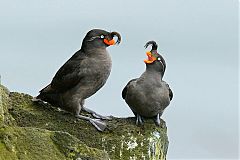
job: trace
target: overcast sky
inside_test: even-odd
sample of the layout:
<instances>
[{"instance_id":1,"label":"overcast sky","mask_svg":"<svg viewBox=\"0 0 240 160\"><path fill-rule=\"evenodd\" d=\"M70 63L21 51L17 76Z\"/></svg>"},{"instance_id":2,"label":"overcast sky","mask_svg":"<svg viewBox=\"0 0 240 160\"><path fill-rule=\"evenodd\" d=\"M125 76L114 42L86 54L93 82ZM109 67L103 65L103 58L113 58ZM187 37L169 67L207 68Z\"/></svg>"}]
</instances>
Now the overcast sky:
<instances>
[{"instance_id":1,"label":"overcast sky","mask_svg":"<svg viewBox=\"0 0 240 160\"><path fill-rule=\"evenodd\" d=\"M174 99L163 115L168 127L169 144L168 159L237 159L239 136L238 129L239 125L238 120L238 42L238 0L150 0L146 1L132 0L122 0L116 1L106 0L102 1L82 0L50 0L20 0L0 0L0 73L2 77L2 83L12 91L24 92L36 96L39 90L48 84L60 66L78 50L85 35L91 28L101 28L110 31L118 31L122 36L122 43L118 46L113 46L108 48L113 61L112 71L106 85L96 94L87 100L86 105L102 114L123 117L133 116L129 108L121 98L121 91L129 80L139 76L145 69L144 59L146 51L143 46L149 40L156 40L159 46L159 51L166 60L167 68L164 79L169 83L174 93Z\"/></svg>"}]
</instances>

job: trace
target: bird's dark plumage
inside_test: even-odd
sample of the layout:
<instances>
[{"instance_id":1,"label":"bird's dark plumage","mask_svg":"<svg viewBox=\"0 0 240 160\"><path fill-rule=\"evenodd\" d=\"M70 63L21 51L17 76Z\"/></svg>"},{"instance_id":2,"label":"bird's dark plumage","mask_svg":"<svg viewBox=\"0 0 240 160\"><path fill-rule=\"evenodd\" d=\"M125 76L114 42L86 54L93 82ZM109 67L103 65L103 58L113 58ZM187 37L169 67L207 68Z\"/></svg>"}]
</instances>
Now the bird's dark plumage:
<instances>
[{"instance_id":1,"label":"bird's dark plumage","mask_svg":"<svg viewBox=\"0 0 240 160\"><path fill-rule=\"evenodd\" d=\"M57 72L49 85L41 90L39 95L35 98L51 103L50 104L71 112L76 115L78 115L83 107L84 101L87 98L91 96L99 90L106 82L109 76L111 69L111 59L109 54L106 49L108 46L116 44L120 43L121 37L119 33L115 32L109 32L99 29L93 29L87 33L83 40L81 49L74 54ZM114 35L118 38L116 43L113 39Z\"/></svg>"},{"instance_id":2,"label":"bird's dark plumage","mask_svg":"<svg viewBox=\"0 0 240 160\"><path fill-rule=\"evenodd\" d=\"M143 124L143 118L154 118L155 123L160 126L160 117L165 109L170 103L173 97L173 93L168 84L164 81L162 79L166 69L166 63L164 59L161 55L157 53L157 45L155 41L150 41L146 43L145 48L152 44L152 50L149 52L147 52L148 59L143 61L146 63L146 71L138 78L130 80L124 88L122 92L122 97L126 102L129 106L135 115L137 120L136 119L136 124Z\"/></svg>"},{"instance_id":3,"label":"bird's dark plumage","mask_svg":"<svg viewBox=\"0 0 240 160\"><path fill-rule=\"evenodd\" d=\"M131 82L136 81L138 79L134 79L130 80L124 88L122 92L122 98L125 99L126 98L128 86L129 86Z\"/></svg>"}]
</instances>

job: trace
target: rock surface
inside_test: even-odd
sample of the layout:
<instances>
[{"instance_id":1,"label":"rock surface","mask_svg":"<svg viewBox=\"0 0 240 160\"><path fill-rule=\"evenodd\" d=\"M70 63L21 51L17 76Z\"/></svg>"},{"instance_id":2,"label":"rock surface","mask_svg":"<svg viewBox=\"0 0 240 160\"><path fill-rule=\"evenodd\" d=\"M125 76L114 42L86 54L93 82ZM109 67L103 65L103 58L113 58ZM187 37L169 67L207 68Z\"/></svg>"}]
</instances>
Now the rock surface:
<instances>
[{"instance_id":1,"label":"rock surface","mask_svg":"<svg viewBox=\"0 0 240 160\"><path fill-rule=\"evenodd\" d=\"M161 127L156 127L152 120L146 120L144 127L139 127L135 126L135 118L113 118L113 120L106 122L109 124L105 132L98 132L89 122L77 119L72 115L64 111L62 111L47 104L39 103L34 103L31 101L32 97L26 94L13 92L9 92L8 89L0 85L0 160L13 160L17 159L28 160L36 160L40 159L59 160L69 159L80 160L135 160L164 160L166 157L168 146L167 130L164 120L161 121Z\"/></svg>"}]
</instances>

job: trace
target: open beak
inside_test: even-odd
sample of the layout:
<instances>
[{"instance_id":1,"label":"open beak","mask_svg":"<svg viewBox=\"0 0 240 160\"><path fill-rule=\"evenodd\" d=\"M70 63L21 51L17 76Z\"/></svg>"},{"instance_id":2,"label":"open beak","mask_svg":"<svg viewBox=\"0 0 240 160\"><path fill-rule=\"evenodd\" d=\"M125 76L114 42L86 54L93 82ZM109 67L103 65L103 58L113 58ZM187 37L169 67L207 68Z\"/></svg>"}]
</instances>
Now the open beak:
<instances>
[{"instance_id":1,"label":"open beak","mask_svg":"<svg viewBox=\"0 0 240 160\"><path fill-rule=\"evenodd\" d=\"M153 63L156 59L152 54L151 52L146 52L147 57L149 58L144 60L145 63L149 64Z\"/></svg>"},{"instance_id":2,"label":"open beak","mask_svg":"<svg viewBox=\"0 0 240 160\"><path fill-rule=\"evenodd\" d=\"M115 43L114 39L108 40L109 39L104 39L104 43L110 46L110 45L114 45Z\"/></svg>"}]
</instances>

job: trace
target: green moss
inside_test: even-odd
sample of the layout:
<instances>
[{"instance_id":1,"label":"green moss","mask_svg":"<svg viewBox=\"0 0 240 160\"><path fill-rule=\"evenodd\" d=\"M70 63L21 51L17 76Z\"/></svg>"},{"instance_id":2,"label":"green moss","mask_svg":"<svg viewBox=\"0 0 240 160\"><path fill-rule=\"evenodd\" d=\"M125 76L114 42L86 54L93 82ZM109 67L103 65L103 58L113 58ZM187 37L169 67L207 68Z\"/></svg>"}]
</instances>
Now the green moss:
<instances>
[{"instance_id":1,"label":"green moss","mask_svg":"<svg viewBox=\"0 0 240 160\"><path fill-rule=\"evenodd\" d=\"M13 160L18 159L15 153L12 152L8 150L7 149L5 146L5 144L1 142L0 145L0 159L3 160Z\"/></svg>"},{"instance_id":2,"label":"green moss","mask_svg":"<svg viewBox=\"0 0 240 160\"><path fill-rule=\"evenodd\" d=\"M43 159L60 159L58 158L64 159L64 155L60 152L51 140L50 137L50 132L39 129L16 127L6 127L0 131L1 139L1 143L5 145L5 149L3 150L5 153L1 153L0 155L10 154L13 157L17 157L17 159L31 160L32 159L38 160Z\"/></svg>"},{"instance_id":3,"label":"green moss","mask_svg":"<svg viewBox=\"0 0 240 160\"><path fill-rule=\"evenodd\" d=\"M14 121L14 119L10 116L12 115L8 114L8 111L11 107L10 103L11 104L9 96L9 90L3 86L1 84L0 87L0 128L4 126L5 125L11 125Z\"/></svg>"},{"instance_id":4,"label":"green moss","mask_svg":"<svg viewBox=\"0 0 240 160\"><path fill-rule=\"evenodd\" d=\"M36 160L49 159L53 160L66 159L75 159L89 156L89 158L93 158L97 160L97 159L101 158L107 159L108 155L104 152L94 148L91 148L83 144L76 138L72 136L67 133L61 132L53 132L46 130L33 128L15 127L7 127L0 130L0 136L1 140L0 147L1 149L0 153L1 159L9 156L15 159L32 160L32 159Z\"/></svg>"},{"instance_id":5,"label":"green moss","mask_svg":"<svg viewBox=\"0 0 240 160\"><path fill-rule=\"evenodd\" d=\"M89 147L87 146L78 139L75 137L66 132L55 132L55 134L51 137L54 142L59 148L59 149L65 156L66 157L73 159L81 158L98 160L105 159L109 159L109 158L108 154L104 151L94 148Z\"/></svg>"},{"instance_id":6,"label":"green moss","mask_svg":"<svg viewBox=\"0 0 240 160\"><path fill-rule=\"evenodd\" d=\"M166 123L162 120L161 127L156 127L152 121L153 120L146 120L144 127L136 127L134 118L115 118L111 121L108 122L107 130L103 132L99 132L88 122L76 119L74 116L64 111L61 111L47 104L39 103L34 103L30 100L33 98L29 95L14 92L7 95L9 96L8 103L8 112L9 116L14 118L14 124L1 131L4 136L0 136L0 148L4 148L0 153L1 156L10 152L13 156L36 159L35 154L45 160L44 154L48 156L50 154L52 159L54 159L54 155L60 159L74 159L78 158L87 159L114 159L127 159L125 160L134 159L166 159L168 144ZM41 147L44 149L36 149ZM34 141L37 143L30 143ZM50 150L46 148L53 148ZM49 153L55 153L52 155Z\"/></svg>"}]
</instances>

